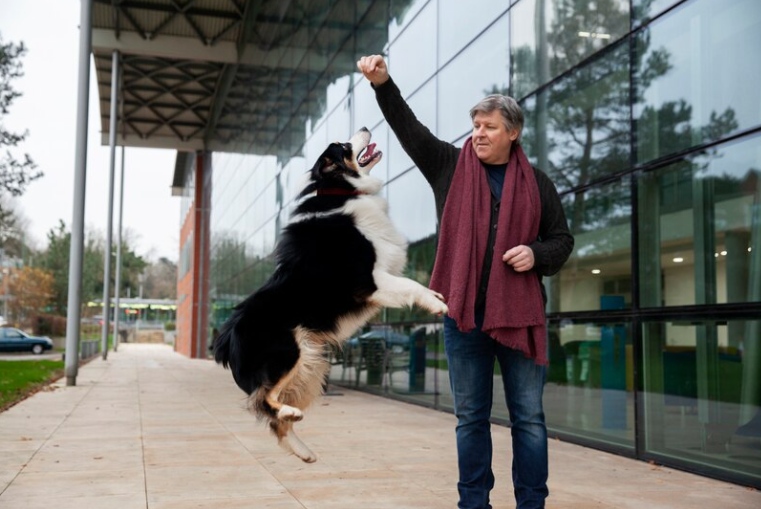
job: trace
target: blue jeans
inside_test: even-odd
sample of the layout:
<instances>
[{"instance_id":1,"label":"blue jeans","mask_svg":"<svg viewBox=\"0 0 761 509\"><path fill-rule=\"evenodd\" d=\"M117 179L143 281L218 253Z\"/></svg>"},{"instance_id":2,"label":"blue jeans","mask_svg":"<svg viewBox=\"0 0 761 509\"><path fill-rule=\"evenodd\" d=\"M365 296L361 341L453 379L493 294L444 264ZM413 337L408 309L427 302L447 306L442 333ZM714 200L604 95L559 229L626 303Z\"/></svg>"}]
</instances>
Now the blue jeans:
<instances>
[{"instance_id":1,"label":"blue jeans","mask_svg":"<svg viewBox=\"0 0 761 509\"><path fill-rule=\"evenodd\" d=\"M494 476L492 470L492 445L489 420L491 414L495 357L500 364L506 401L510 416L513 451L512 473L517 509L543 508L548 492L547 484L548 470L547 434L542 404L542 398L546 369L517 351L503 346L481 331L484 316L482 312L476 314L476 328L466 333L459 331L454 320L447 316L444 322L444 333L451 388L454 399L454 407L458 422L456 429L459 475L458 489L460 497L459 509L491 509L489 494L494 485Z\"/></svg>"}]
</instances>

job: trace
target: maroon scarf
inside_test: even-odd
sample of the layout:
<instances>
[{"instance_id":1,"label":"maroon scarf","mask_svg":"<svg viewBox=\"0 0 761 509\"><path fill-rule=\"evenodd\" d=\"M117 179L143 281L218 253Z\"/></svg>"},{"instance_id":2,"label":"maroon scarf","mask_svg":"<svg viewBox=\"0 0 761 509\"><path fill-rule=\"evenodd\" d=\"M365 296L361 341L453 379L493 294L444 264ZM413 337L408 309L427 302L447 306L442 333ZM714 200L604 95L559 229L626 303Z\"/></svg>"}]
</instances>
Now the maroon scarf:
<instances>
[{"instance_id":1,"label":"maroon scarf","mask_svg":"<svg viewBox=\"0 0 761 509\"><path fill-rule=\"evenodd\" d=\"M540 364L547 364L545 315L539 280L533 270L519 273L501 259L505 252L518 245L529 245L537 239L541 215L539 192L534 172L519 144L513 144L506 172L498 220L498 227L488 284L483 331L505 346L520 351ZM470 136L463 146L447 196L440 230L439 243L430 287L444 296L449 309L449 316L455 320L459 330L466 332L475 328L475 302L487 245L491 206L491 194L484 167L476 155Z\"/></svg>"}]
</instances>

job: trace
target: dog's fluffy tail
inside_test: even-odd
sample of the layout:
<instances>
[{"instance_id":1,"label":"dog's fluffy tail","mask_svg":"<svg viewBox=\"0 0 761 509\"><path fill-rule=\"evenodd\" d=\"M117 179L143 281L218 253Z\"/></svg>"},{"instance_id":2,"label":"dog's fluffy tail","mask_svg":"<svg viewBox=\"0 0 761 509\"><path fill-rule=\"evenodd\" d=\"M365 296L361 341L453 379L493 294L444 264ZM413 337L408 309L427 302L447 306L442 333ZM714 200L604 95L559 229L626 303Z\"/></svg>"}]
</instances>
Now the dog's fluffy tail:
<instances>
[{"instance_id":1,"label":"dog's fluffy tail","mask_svg":"<svg viewBox=\"0 0 761 509\"><path fill-rule=\"evenodd\" d=\"M254 364L251 359L252 347L251 343L253 338L244 338L250 332L246 326L247 318L246 301L235 308L232 314L222 327L213 344L214 357L216 362L230 369L237 384L240 388L250 395L262 384L261 372Z\"/></svg>"},{"instance_id":2,"label":"dog's fluffy tail","mask_svg":"<svg viewBox=\"0 0 761 509\"><path fill-rule=\"evenodd\" d=\"M240 310L236 309L231 316L225 323L213 343L213 349L215 361L226 368L230 367L231 359L234 354L233 349L237 349L237 338L234 337L235 333L235 327L240 320L241 316Z\"/></svg>"}]
</instances>

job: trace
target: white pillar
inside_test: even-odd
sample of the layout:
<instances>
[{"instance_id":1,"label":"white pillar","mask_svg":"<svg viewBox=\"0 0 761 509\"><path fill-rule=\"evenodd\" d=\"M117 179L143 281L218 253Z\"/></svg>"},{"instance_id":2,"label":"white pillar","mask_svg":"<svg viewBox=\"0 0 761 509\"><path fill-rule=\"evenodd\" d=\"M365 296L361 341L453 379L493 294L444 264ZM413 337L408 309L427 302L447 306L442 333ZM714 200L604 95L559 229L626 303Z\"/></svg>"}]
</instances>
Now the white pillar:
<instances>
[{"instance_id":1,"label":"white pillar","mask_svg":"<svg viewBox=\"0 0 761 509\"><path fill-rule=\"evenodd\" d=\"M107 217L106 240L104 252L105 257L104 264L103 318L102 337L102 358L106 361L108 350L108 336L110 329L110 296L111 256L113 220L114 184L115 170L117 115L119 60L119 53L115 50L112 54L111 87L110 122L109 142L110 146L109 196Z\"/></svg>"},{"instance_id":2,"label":"white pillar","mask_svg":"<svg viewBox=\"0 0 761 509\"><path fill-rule=\"evenodd\" d=\"M120 305L121 271L121 254L122 242L123 220L123 207L125 179L125 147L122 146L121 156L120 201L119 220L116 263L115 290L115 299L114 340L114 351L117 351L119 342L119 336L118 332Z\"/></svg>"},{"instance_id":3,"label":"white pillar","mask_svg":"<svg viewBox=\"0 0 761 509\"><path fill-rule=\"evenodd\" d=\"M84 215L85 203L89 89L92 4L91 0L81 0L80 33L77 108L77 129L76 134L73 215L71 229L69 280L67 312L67 324L65 373L68 386L75 386L78 371L81 307L81 290L84 241Z\"/></svg>"}]
</instances>

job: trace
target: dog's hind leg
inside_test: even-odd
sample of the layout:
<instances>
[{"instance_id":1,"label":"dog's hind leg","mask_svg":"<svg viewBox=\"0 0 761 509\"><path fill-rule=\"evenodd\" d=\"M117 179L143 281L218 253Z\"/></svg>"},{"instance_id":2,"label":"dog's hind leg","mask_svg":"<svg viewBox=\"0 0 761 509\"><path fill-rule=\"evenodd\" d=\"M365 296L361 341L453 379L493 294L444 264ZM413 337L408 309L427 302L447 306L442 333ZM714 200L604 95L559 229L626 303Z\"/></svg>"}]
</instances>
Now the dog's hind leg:
<instances>
[{"instance_id":1,"label":"dog's hind leg","mask_svg":"<svg viewBox=\"0 0 761 509\"><path fill-rule=\"evenodd\" d=\"M265 396L265 400L267 404L272 410L277 420L284 421L298 421L303 419L303 412L297 408L283 403L281 397L283 393L293 381L301 367L301 360L299 360L293 368L281 378L271 390L269 390Z\"/></svg>"},{"instance_id":2,"label":"dog's hind leg","mask_svg":"<svg viewBox=\"0 0 761 509\"><path fill-rule=\"evenodd\" d=\"M295 455L308 464L316 461L317 457L300 439L293 430L293 422L283 421L272 421L269 425L277 437L279 445Z\"/></svg>"},{"instance_id":3,"label":"dog's hind leg","mask_svg":"<svg viewBox=\"0 0 761 509\"><path fill-rule=\"evenodd\" d=\"M321 395L323 383L330 367L324 357L324 342L315 342L310 331L297 326L294 332L299 350L299 354L294 366L278 380L275 386L265 393L265 401L271 410L270 415L274 415L278 420L291 421L300 421L303 417L302 411Z\"/></svg>"}]
</instances>

